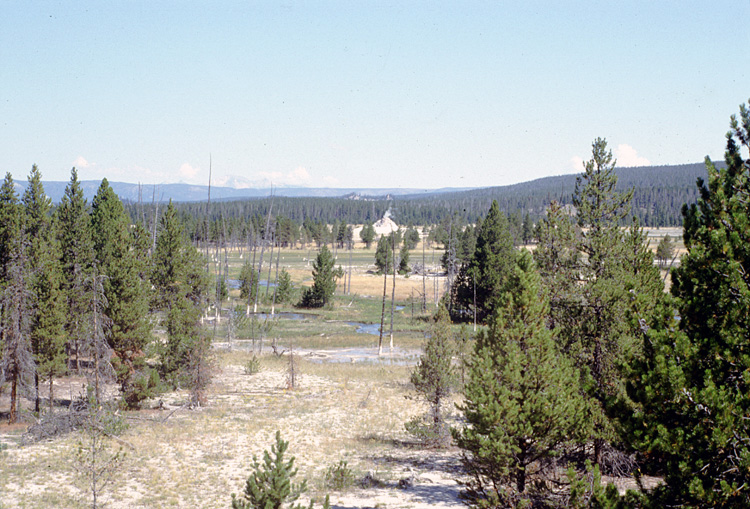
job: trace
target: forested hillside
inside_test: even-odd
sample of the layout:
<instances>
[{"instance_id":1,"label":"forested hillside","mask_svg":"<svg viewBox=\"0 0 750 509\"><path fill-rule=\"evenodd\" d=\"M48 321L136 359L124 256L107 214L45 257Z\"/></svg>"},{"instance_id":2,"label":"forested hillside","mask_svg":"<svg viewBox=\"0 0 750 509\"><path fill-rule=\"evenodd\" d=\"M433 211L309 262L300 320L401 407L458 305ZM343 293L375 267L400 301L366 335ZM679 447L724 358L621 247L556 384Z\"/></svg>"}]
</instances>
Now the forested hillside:
<instances>
[{"instance_id":1,"label":"forested hillside","mask_svg":"<svg viewBox=\"0 0 750 509\"><path fill-rule=\"evenodd\" d=\"M199 221L208 213L209 221L232 221L254 217L265 217L272 205L272 215L285 217L299 224L306 220L326 223L343 222L350 224L363 224L376 221L390 208L393 220L402 225L415 224L428 225L437 224L454 215L466 222L474 223L485 214L493 200L497 201L502 212L520 219L528 214L535 224L541 217L551 201L555 200L564 205L570 204L577 175L563 175L507 186L483 188L466 191L395 196L367 200L348 197L287 197L283 196L227 201L213 201L208 208L205 202L176 203L181 214ZM644 226L680 226L682 221L681 205L695 203L697 199L696 179L706 178L705 163L682 165L617 168L618 190L634 189L632 212ZM129 201L127 208L134 219L140 214L147 214L151 207L149 199L144 198L145 205Z\"/></svg>"},{"instance_id":2,"label":"forested hillside","mask_svg":"<svg viewBox=\"0 0 750 509\"><path fill-rule=\"evenodd\" d=\"M470 222L476 222L489 208L493 200L497 201L500 209L507 214L530 215L535 222L544 212L551 201L555 200L563 205L572 204L571 197L575 186L577 174L544 178L509 186L493 187L426 197L411 195L396 198L394 205L394 218L398 223L433 224L454 212L461 214ZM618 178L618 191L633 189L633 212L644 226L678 226L682 224L681 208L684 203L695 203L698 196L696 184L697 177L706 178L706 168L704 163L682 165L627 168L617 168L615 172Z\"/></svg>"}]
</instances>

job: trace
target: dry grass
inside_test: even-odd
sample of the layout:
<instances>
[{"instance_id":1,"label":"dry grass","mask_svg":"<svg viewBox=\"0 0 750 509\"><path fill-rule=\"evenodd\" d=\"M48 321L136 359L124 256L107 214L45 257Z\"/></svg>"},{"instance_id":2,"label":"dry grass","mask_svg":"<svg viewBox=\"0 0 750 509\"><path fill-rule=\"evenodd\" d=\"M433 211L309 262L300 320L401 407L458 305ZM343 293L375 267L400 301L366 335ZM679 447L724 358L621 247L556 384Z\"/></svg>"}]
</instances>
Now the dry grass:
<instances>
[{"instance_id":1,"label":"dry grass","mask_svg":"<svg viewBox=\"0 0 750 509\"><path fill-rule=\"evenodd\" d=\"M133 445L120 478L112 488L107 501L109 507L227 507L233 492L240 492L249 473L252 457L269 448L277 428L290 443L290 452L296 456L301 476L308 478L312 488L310 495L319 497L324 493L322 480L326 469L343 458L360 478L367 472L375 472L379 479L393 483L421 463L424 473L442 478L441 491L448 485L452 491L446 500L457 507L454 474L441 467L432 472L429 455L405 446L404 422L424 408L407 399L409 366L363 364L316 364L300 359L301 376L297 390L286 389L286 359L264 355L262 372L246 376L243 366L250 357L245 353L219 354L218 361L220 371L210 388L209 406L196 410L178 410L165 422L160 422L170 410L150 410L128 415L131 426L121 438ZM72 461L76 440L74 435L23 447L18 446L18 433L1 429L0 438L10 446L3 452L0 482L4 507L82 507L86 505L78 488L73 485ZM332 502L347 499L347 506L376 494L356 491L345 494L332 494ZM162 396L167 408L177 408L187 400L187 394L178 391ZM405 492L397 492L403 501L395 506L418 506L422 503ZM457 465L456 452L450 452L451 465ZM392 486L379 495L385 496Z\"/></svg>"}]
</instances>

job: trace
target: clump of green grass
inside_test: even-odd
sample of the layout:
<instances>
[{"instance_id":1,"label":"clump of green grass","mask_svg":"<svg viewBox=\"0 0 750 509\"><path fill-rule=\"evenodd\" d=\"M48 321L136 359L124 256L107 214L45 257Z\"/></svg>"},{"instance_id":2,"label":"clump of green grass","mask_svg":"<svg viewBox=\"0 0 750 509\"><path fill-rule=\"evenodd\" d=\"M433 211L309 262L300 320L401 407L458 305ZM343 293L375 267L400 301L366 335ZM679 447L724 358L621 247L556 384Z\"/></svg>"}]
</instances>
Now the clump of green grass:
<instances>
[{"instance_id":1,"label":"clump of green grass","mask_svg":"<svg viewBox=\"0 0 750 509\"><path fill-rule=\"evenodd\" d=\"M355 482L355 475L345 460L341 460L336 464L330 465L326 471L324 479L326 486L330 489L339 491L351 488Z\"/></svg>"},{"instance_id":2,"label":"clump of green grass","mask_svg":"<svg viewBox=\"0 0 750 509\"><path fill-rule=\"evenodd\" d=\"M261 363L259 358L254 354L245 364L244 367L244 373L247 375L253 375L259 373L261 369Z\"/></svg>"}]
</instances>

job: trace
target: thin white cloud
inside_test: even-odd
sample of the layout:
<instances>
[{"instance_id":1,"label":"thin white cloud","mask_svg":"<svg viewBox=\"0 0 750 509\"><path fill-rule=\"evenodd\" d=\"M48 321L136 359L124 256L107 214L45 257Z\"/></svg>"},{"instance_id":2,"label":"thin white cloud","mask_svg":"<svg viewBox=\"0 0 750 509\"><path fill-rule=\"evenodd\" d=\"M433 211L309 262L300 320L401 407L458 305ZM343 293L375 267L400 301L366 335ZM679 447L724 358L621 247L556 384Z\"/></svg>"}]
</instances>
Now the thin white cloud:
<instances>
[{"instance_id":1,"label":"thin white cloud","mask_svg":"<svg viewBox=\"0 0 750 509\"><path fill-rule=\"evenodd\" d=\"M617 160L617 166L622 167L650 166L652 163L646 158L638 155L636 150L632 146L625 144L619 144L614 151L614 155Z\"/></svg>"},{"instance_id":2,"label":"thin white cloud","mask_svg":"<svg viewBox=\"0 0 750 509\"><path fill-rule=\"evenodd\" d=\"M338 187L340 183L340 182L337 178L330 176L326 176L322 179L324 184L328 187Z\"/></svg>"},{"instance_id":3,"label":"thin white cloud","mask_svg":"<svg viewBox=\"0 0 750 509\"><path fill-rule=\"evenodd\" d=\"M570 158L570 161L571 167L574 171L579 172L583 172L584 170L584 159L578 156L574 156Z\"/></svg>"},{"instance_id":4,"label":"thin white cloud","mask_svg":"<svg viewBox=\"0 0 750 509\"><path fill-rule=\"evenodd\" d=\"M90 164L83 156L78 156L73 162L72 166L76 167L78 169L83 168L87 168L91 165Z\"/></svg>"},{"instance_id":5,"label":"thin white cloud","mask_svg":"<svg viewBox=\"0 0 750 509\"><path fill-rule=\"evenodd\" d=\"M638 155L637 151L631 146L627 144L619 144L613 151L613 156L618 167L627 167L648 166L652 164L650 160L644 157ZM577 172L583 172L586 160L578 156L574 156L569 159L572 169Z\"/></svg>"},{"instance_id":6,"label":"thin white cloud","mask_svg":"<svg viewBox=\"0 0 750 509\"><path fill-rule=\"evenodd\" d=\"M291 172L290 172L289 176L296 181L302 183L307 183L310 179L310 175L306 168L300 166L296 168Z\"/></svg>"},{"instance_id":7,"label":"thin white cloud","mask_svg":"<svg viewBox=\"0 0 750 509\"><path fill-rule=\"evenodd\" d=\"M191 183L195 180L195 178L200 170L200 168L193 167L193 166L186 162L181 165L179 169L179 173L181 180Z\"/></svg>"},{"instance_id":8,"label":"thin white cloud","mask_svg":"<svg viewBox=\"0 0 750 509\"><path fill-rule=\"evenodd\" d=\"M324 183L328 185L335 180L331 177L314 178L304 166L299 166L294 169L286 173L277 171L267 172L258 172L256 176L269 184L289 186L315 186Z\"/></svg>"}]
</instances>

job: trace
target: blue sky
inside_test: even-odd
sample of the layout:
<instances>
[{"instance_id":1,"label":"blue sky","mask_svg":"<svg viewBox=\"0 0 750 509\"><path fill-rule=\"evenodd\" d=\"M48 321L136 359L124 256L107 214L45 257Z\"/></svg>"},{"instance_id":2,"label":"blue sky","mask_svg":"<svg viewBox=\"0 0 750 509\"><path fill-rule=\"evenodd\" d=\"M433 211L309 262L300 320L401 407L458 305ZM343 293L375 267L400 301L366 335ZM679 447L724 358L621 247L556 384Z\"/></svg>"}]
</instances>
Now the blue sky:
<instances>
[{"instance_id":1,"label":"blue sky","mask_svg":"<svg viewBox=\"0 0 750 509\"><path fill-rule=\"evenodd\" d=\"M206 184L211 157L214 185L230 183L349 187L412 187L425 188L505 185L551 175L579 172L595 137L605 137L622 166L699 162L707 155L721 159L730 116L750 97L750 30L750 1L474 2L361 1L251 2L132 1L122 2L0 2L0 170L24 180L34 162L47 180L67 180L74 165L82 178L145 183L184 182Z\"/></svg>"}]
</instances>

